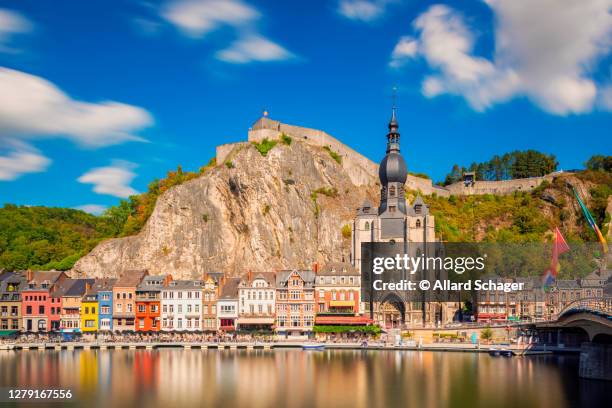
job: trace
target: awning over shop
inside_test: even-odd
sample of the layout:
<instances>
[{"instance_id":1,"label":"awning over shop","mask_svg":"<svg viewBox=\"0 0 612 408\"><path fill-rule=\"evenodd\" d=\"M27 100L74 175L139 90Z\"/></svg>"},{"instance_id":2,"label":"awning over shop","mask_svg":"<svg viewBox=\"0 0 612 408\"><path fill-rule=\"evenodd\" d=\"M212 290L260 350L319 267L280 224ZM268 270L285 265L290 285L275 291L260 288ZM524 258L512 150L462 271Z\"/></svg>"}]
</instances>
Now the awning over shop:
<instances>
[{"instance_id":1,"label":"awning over shop","mask_svg":"<svg viewBox=\"0 0 612 408\"><path fill-rule=\"evenodd\" d=\"M240 325L270 325L274 324L275 321L273 317L242 317L238 319L237 323Z\"/></svg>"},{"instance_id":2,"label":"awning over shop","mask_svg":"<svg viewBox=\"0 0 612 408\"><path fill-rule=\"evenodd\" d=\"M347 300L331 300L330 303L330 307L351 307L355 306L355 301Z\"/></svg>"},{"instance_id":3,"label":"awning over shop","mask_svg":"<svg viewBox=\"0 0 612 408\"><path fill-rule=\"evenodd\" d=\"M363 316L325 316L321 315L316 317L315 322L316 325L368 325L373 323L373 321L367 317Z\"/></svg>"},{"instance_id":4,"label":"awning over shop","mask_svg":"<svg viewBox=\"0 0 612 408\"><path fill-rule=\"evenodd\" d=\"M14 335L17 334L17 330L0 330L0 337L9 337Z\"/></svg>"}]
</instances>

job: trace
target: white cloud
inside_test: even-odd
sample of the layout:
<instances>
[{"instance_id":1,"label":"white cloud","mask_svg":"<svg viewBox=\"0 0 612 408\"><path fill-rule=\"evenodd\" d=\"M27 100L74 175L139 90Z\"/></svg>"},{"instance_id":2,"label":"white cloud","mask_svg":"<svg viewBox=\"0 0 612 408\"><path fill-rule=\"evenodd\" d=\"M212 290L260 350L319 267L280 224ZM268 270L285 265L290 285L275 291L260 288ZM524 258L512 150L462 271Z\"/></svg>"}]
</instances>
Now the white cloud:
<instances>
[{"instance_id":1,"label":"white cloud","mask_svg":"<svg viewBox=\"0 0 612 408\"><path fill-rule=\"evenodd\" d=\"M173 0L168 3L160 11L161 16L176 27L184 34L193 38L202 38L210 33L223 27L229 27L236 31L238 38L227 48L220 50L215 54L218 59L225 62L243 64L251 62L264 62L285 60L292 58L293 54L280 45L263 36L258 32L256 24L261 17L260 12L250 5L240 0Z\"/></svg>"},{"instance_id":2,"label":"white cloud","mask_svg":"<svg viewBox=\"0 0 612 408\"><path fill-rule=\"evenodd\" d=\"M578 2L567 1L560 4L558 0L485 0L495 14L495 54L491 60L474 55L474 39L459 13L445 6L439 5L433 6L415 20L414 26L418 33L418 54L426 60L433 72L424 79L422 90L426 96L431 97L444 93L462 95L474 109L482 110L516 96L525 96L547 112L562 115L591 111L597 98L598 86L591 77L598 59L609 52L612 44L612 15L610 11L610 0L585 0Z\"/></svg>"},{"instance_id":3,"label":"white cloud","mask_svg":"<svg viewBox=\"0 0 612 408\"><path fill-rule=\"evenodd\" d=\"M246 24L252 23L260 17L259 12L249 5L239 0L177 0L169 3L162 9L161 14L164 18L172 23L187 35L198 38L202 37L223 25L228 25L236 28L240 28Z\"/></svg>"},{"instance_id":4,"label":"white cloud","mask_svg":"<svg viewBox=\"0 0 612 408\"><path fill-rule=\"evenodd\" d=\"M106 194L122 198L126 198L138 192L129 185L136 175L132 170L136 165L133 163L125 161L116 161L110 166L93 168L78 178L77 181L81 183L94 184L93 191L100 194Z\"/></svg>"},{"instance_id":5,"label":"white cloud","mask_svg":"<svg viewBox=\"0 0 612 408\"><path fill-rule=\"evenodd\" d=\"M291 53L281 46L263 37L257 36L248 36L237 40L226 49L217 52L216 58L224 62L240 64L255 62L259 62L285 60L294 56Z\"/></svg>"},{"instance_id":6,"label":"white cloud","mask_svg":"<svg viewBox=\"0 0 612 408\"><path fill-rule=\"evenodd\" d=\"M409 60L417 55L418 49L418 41L409 36L405 36L400 38L399 42L395 46L391 56L391 60L389 64L392 68L398 68L405 64Z\"/></svg>"},{"instance_id":7,"label":"white cloud","mask_svg":"<svg viewBox=\"0 0 612 408\"><path fill-rule=\"evenodd\" d=\"M73 208L95 215L99 215L103 213L106 209L106 206L97 204L87 204L79 206Z\"/></svg>"},{"instance_id":8,"label":"white cloud","mask_svg":"<svg viewBox=\"0 0 612 408\"><path fill-rule=\"evenodd\" d=\"M4 142L8 148L4 154L0 153L0 181L10 181L16 179L25 173L33 173L45 171L47 167L51 164L51 160L41 154L35 149L23 143L12 140L5 140Z\"/></svg>"},{"instance_id":9,"label":"white cloud","mask_svg":"<svg viewBox=\"0 0 612 408\"><path fill-rule=\"evenodd\" d=\"M113 101L94 103L79 101L71 98L50 82L40 77L7 68L0 67L0 140L4 137L18 137L24 139L46 137L65 137L85 146L96 147L143 139L133 133L152 124L153 120L150 114L142 108Z\"/></svg>"},{"instance_id":10,"label":"white cloud","mask_svg":"<svg viewBox=\"0 0 612 408\"><path fill-rule=\"evenodd\" d=\"M382 17L385 13L387 5L394 0L340 0L338 6L338 13L349 19L365 22L372 22Z\"/></svg>"},{"instance_id":11,"label":"white cloud","mask_svg":"<svg viewBox=\"0 0 612 408\"><path fill-rule=\"evenodd\" d=\"M27 18L16 12L6 9L0 9L0 52L12 50L8 47L8 43L12 36L16 34L23 34L32 31L33 25Z\"/></svg>"}]
</instances>

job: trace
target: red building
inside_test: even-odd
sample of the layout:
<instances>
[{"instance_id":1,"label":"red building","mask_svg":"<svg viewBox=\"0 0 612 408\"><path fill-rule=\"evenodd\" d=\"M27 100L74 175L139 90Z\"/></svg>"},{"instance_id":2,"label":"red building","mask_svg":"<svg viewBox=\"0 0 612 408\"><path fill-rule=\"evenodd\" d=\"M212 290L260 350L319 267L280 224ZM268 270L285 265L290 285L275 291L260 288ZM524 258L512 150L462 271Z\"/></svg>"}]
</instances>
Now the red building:
<instances>
[{"instance_id":1,"label":"red building","mask_svg":"<svg viewBox=\"0 0 612 408\"><path fill-rule=\"evenodd\" d=\"M27 283L22 292L22 307L23 331L30 332L47 332L59 328L60 315L61 311L61 299L52 297L51 293L55 285L59 284L68 279L66 273L59 271L27 271L26 275Z\"/></svg>"},{"instance_id":2,"label":"red building","mask_svg":"<svg viewBox=\"0 0 612 408\"><path fill-rule=\"evenodd\" d=\"M160 331L161 326L160 321L161 317L161 291L172 279L171 275L163 276L145 276L136 289L136 295L135 330L139 332L150 332Z\"/></svg>"}]
</instances>

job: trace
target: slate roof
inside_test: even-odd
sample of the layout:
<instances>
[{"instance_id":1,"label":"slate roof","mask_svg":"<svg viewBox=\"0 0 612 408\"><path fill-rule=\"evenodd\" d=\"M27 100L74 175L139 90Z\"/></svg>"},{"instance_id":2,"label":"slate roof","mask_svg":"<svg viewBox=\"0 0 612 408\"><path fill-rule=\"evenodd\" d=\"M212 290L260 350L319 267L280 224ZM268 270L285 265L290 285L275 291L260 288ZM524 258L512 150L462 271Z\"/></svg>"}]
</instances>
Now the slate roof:
<instances>
[{"instance_id":1,"label":"slate roof","mask_svg":"<svg viewBox=\"0 0 612 408\"><path fill-rule=\"evenodd\" d=\"M93 285L95 281L94 279L75 279L73 284L68 288L64 295L64 296L69 297L82 297L86 293L87 289L87 285Z\"/></svg>"},{"instance_id":2,"label":"slate roof","mask_svg":"<svg viewBox=\"0 0 612 408\"><path fill-rule=\"evenodd\" d=\"M92 287L92 291L98 292L107 291L112 291L113 287L115 284L117 280L116 278L103 278L99 279L96 279L95 282Z\"/></svg>"},{"instance_id":3,"label":"slate roof","mask_svg":"<svg viewBox=\"0 0 612 408\"><path fill-rule=\"evenodd\" d=\"M35 290L48 289L42 287L42 283L48 282L49 286L48 288L52 287L64 272L58 271L52 270L54 271L32 271L32 279L28 283L24 290ZM27 272L23 273L27 276Z\"/></svg>"},{"instance_id":4,"label":"slate roof","mask_svg":"<svg viewBox=\"0 0 612 408\"><path fill-rule=\"evenodd\" d=\"M238 287L240 283L241 278L236 277L226 279L225 284L222 286L220 295L218 300L234 299L238 299Z\"/></svg>"},{"instance_id":5,"label":"slate roof","mask_svg":"<svg viewBox=\"0 0 612 408\"><path fill-rule=\"evenodd\" d=\"M204 285L204 282L200 280L174 280L170 281L168 285L163 287L163 290L185 290L202 289Z\"/></svg>"},{"instance_id":6,"label":"slate roof","mask_svg":"<svg viewBox=\"0 0 612 408\"><path fill-rule=\"evenodd\" d=\"M276 288L282 288L287 287L287 283L290 276L295 272L299 275L304 282L305 283L304 288L313 288L316 276L315 272L310 270L285 270L277 273L276 278Z\"/></svg>"},{"instance_id":7,"label":"slate roof","mask_svg":"<svg viewBox=\"0 0 612 408\"><path fill-rule=\"evenodd\" d=\"M345 262L330 262L326 264L318 274L320 276L352 276L350 275L358 276L360 275L356 268L349 263Z\"/></svg>"},{"instance_id":8,"label":"slate roof","mask_svg":"<svg viewBox=\"0 0 612 408\"><path fill-rule=\"evenodd\" d=\"M114 287L135 287L140 284L144 277L148 275L148 270L126 270L119 278L115 283Z\"/></svg>"},{"instance_id":9,"label":"slate roof","mask_svg":"<svg viewBox=\"0 0 612 408\"><path fill-rule=\"evenodd\" d=\"M276 274L273 272L252 272L250 280L248 275L243 277L240 282L240 287L251 287L252 282L258 279L262 279L266 281L270 287L274 288L276 281Z\"/></svg>"}]
</instances>

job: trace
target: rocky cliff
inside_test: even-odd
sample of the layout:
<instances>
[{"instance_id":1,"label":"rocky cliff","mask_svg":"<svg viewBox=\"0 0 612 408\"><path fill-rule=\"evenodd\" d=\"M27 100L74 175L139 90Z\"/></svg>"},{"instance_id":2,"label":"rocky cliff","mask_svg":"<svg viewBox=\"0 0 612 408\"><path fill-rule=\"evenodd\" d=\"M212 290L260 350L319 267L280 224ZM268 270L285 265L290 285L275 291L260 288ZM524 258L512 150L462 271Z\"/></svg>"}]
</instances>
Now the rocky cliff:
<instances>
[{"instance_id":1,"label":"rocky cliff","mask_svg":"<svg viewBox=\"0 0 612 408\"><path fill-rule=\"evenodd\" d=\"M172 273L176 279L200 278L205 272L222 271L231 274L241 273L249 269L261 271L292 267L309 267L315 262L324 263L330 260L348 259L350 239L342 236L342 227L351 221L357 208L366 197L375 202L378 196L377 175L372 173L369 186L356 186L347 172L352 163L338 163L322 148L295 141L289 145L278 144L264 156L250 143L236 144L228 155L227 159L200 177L168 190L158 199L155 209L144 228L138 235L106 240L75 264L72 274L96 277L115 276L128 269L145 268L152 274Z\"/></svg>"}]
</instances>

